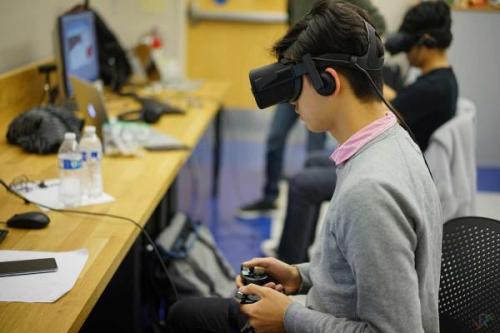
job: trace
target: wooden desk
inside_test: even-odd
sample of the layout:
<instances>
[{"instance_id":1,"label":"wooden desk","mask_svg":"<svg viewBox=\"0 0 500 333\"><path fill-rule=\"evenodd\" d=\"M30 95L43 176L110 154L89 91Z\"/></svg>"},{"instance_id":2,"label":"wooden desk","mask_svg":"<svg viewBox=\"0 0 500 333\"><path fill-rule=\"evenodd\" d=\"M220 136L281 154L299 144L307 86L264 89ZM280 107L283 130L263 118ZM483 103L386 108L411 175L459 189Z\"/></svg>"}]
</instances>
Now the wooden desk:
<instances>
[{"instance_id":1,"label":"wooden desk","mask_svg":"<svg viewBox=\"0 0 500 333\"><path fill-rule=\"evenodd\" d=\"M139 232L134 226L127 222L106 218L90 217L50 212L51 223L48 228L41 230L17 230L11 229L7 237L0 245L0 249L51 251L67 251L82 248L89 249L89 258L73 289L57 301L49 304L35 303L0 303L0 332L76 332L80 328L136 238ZM149 152L138 158L108 157L103 158L103 172L105 191L115 197L115 202L107 204L82 208L89 211L116 214L129 217L144 225L189 156L191 151ZM224 83L206 82L196 95L200 96L185 115L163 116L155 128L178 138L187 145L194 147L220 108L217 100L221 100L228 86ZM5 134L9 123L15 114L9 111L0 113L0 177L9 183L16 176L25 175L32 179L44 179L57 177L57 162L56 155L41 156L23 153L21 149L6 143ZM37 209L32 206L28 206L2 189L0 193L0 220L4 221L15 213ZM108 107L115 112L120 111L122 100L110 100Z\"/></svg>"}]
</instances>

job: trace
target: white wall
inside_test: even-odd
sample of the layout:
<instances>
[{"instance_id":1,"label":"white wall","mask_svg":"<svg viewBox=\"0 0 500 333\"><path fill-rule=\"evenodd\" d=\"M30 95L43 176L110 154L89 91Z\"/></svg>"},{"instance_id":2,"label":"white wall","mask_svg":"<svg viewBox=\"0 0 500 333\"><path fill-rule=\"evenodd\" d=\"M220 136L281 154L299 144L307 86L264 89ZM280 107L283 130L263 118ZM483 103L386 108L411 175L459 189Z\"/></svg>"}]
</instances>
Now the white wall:
<instances>
[{"instance_id":1,"label":"white wall","mask_svg":"<svg viewBox=\"0 0 500 333\"><path fill-rule=\"evenodd\" d=\"M399 27L402 21L404 15L408 8L415 4L419 2L418 0L372 0L372 2L379 10L384 17L386 21L387 27L387 32L392 32L396 31Z\"/></svg>"},{"instance_id":2,"label":"white wall","mask_svg":"<svg viewBox=\"0 0 500 333\"><path fill-rule=\"evenodd\" d=\"M53 49L52 36L57 16L61 14L74 5L84 1L66 0L0 0L0 73L34 61L53 56ZM157 27L166 44L168 54L183 60L185 51L185 31L184 0L95 0L89 2L105 19L110 27L118 37L124 47L130 47L135 45L143 34L150 31L152 27Z\"/></svg>"},{"instance_id":3,"label":"white wall","mask_svg":"<svg viewBox=\"0 0 500 333\"><path fill-rule=\"evenodd\" d=\"M469 98L476 104L478 112L477 119L477 161L479 166L500 166L500 39L499 34L500 28L500 13L474 12L453 12L453 28L454 40L450 50L450 59L459 82L460 96Z\"/></svg>"}]
</instances>

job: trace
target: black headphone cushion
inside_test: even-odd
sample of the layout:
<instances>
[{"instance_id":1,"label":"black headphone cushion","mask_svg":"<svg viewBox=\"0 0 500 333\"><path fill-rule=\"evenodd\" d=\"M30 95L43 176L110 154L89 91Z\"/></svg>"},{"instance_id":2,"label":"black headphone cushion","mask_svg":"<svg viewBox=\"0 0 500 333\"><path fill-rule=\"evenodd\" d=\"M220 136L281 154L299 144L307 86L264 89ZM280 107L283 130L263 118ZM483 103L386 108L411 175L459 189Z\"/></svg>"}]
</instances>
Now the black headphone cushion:
<instances>
[{"instance_id":1,"label":"black headphone cushion","mask_svg":"<svg viewBox=\"0 0 500 333\"><path fill-rule=\"evenodd\" d=\"M323 86L317 90L318 93L323 96L328 96L333 94L336 90L336 84L335 80L331 74L326 72L323 72L319 74L323 83Z\"/></svg>"}]
</instances>

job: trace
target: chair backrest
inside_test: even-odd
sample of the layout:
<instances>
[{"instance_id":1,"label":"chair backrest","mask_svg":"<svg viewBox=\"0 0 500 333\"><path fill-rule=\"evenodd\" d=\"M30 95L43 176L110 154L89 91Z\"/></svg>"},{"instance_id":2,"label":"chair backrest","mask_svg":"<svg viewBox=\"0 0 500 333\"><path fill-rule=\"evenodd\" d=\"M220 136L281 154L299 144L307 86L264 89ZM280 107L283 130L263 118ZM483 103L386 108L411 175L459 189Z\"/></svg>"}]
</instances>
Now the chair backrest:
<instances>
[{"instance_id":1,"label":"chair backrest","mask_svg":"<svg viewBox=\"0 0 500 333\"><path fill-rule=\"evenodd\" d=\"M431 137L425 155L434 178L441 202L445 221L457 217L475 215L476 173L475 148L475 124L476 112L474 104L469 100L460 97L457 106L457 112L456 116L437 129Z\"/></svg>"},{"instance_id":2,"label":"chair backrest","mask_svg":"<svg viewBox=\"0 0 500 333\"><path fill-rule=\"evenodd\" d=\"M487 218L475 217L463 217L449 220L444 226L443 238L441 276L439 296L439 309L441 320L441 333L471 332L490 333L500 333L500 221Z\"/></svg>"}]
</instances>

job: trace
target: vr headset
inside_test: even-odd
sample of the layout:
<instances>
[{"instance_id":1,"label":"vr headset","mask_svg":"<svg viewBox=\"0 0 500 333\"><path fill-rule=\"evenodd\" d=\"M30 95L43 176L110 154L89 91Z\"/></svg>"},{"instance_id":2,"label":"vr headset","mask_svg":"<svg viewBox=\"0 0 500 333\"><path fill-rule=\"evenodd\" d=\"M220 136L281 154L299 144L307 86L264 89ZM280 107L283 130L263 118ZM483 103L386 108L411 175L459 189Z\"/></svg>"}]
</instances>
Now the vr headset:
<instances>
[{"instance_id":1,"label":"vr headset","mask_svg":"<svg viewBox=\"0 0 500 333\"><path fill-rule=\"evenodd\" d=\"M386 39L385 46L386 50L393 55L397 54L401 52L409 52L412 47L418 42L419 38L417 35L412 35L400 32L392 34Z\"/></svg>"},{"instance_id":2,"label":"vr headset","mask_svg":"<svg viewBox=\"0 0 500 333\"><path fill-rule=\"evenodd\" d=\"M313 57L309 54L304 55L300 61L296 61L284 58L278 62L251 70L249 76L253 94L259 108L263 109L279 103L292 102L296 101L300 96L302 89L302 80L303 75L307 75L316 91L323 96L327 96L333 94L336 90L335 79L327 72L319 73L318 68L322 68L332 65L354 68L364 73L376 90L376 87L367 71L380 71L384 63L384 56L378 56L376 46L377 35L375 30L369 23L365 21L368 39L368 48L366 53L361 56L357 56L339 53L323 54L317 57Z\"/></svg>"},{"instance_id":3,"label":"vr headset","mask_svg":"<svg viewBox=\"0 0 500 333\"><path fill-rule=\"evenodd\" d=\"M402 52L408 53L414 45L423 45L429 48L433 48L437 47L437 40L429 34L425 33L415 34L414 35L401 32L399 32L389 36L385 43L385 47L387 51L393 55Z\"/></svg>"}]
</instances>

